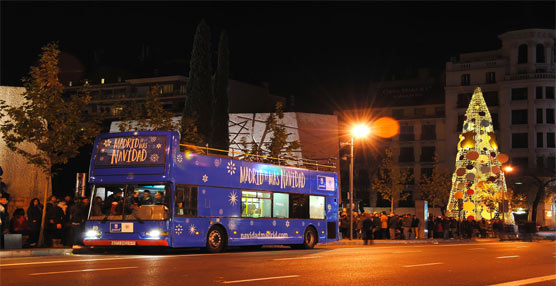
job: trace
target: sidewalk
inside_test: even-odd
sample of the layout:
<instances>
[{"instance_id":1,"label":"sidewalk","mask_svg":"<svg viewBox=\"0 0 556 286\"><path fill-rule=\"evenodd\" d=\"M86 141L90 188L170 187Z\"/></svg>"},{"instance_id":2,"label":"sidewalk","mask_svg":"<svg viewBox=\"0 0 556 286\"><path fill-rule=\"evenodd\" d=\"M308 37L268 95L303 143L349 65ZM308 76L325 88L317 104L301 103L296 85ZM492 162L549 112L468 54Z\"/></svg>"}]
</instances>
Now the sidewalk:
<instances>
[{"instance_id":1,"label":"sidewalk","mask_svg":"<svg viewBox=\"0 0 556 286\"><path fill-rule=\"evenodd\" d=\"M71 248L25 248L21 249L15 249L3 250L5 249L0 250L0 259L4 258L19 257L45 256L71 255L74 249Z\"/></svg>"},{"instance_id":2,"label":"sidewalk","mask_svg":"<svg viewBox=\"0 0 556 286\"><path fill-rule=\"evenodd\" d=\"M372 243L375 244L436 244L459 243L482 242L497 242L501 240L498 238L477 238L473 239L427 239L405 240L373 240ZM325 246L336 245L364 245L364 241L360 239L355 239L351 240L347 239L343 239L334 242L326 243L321 244Z\"/></svg>"}]
</instances>

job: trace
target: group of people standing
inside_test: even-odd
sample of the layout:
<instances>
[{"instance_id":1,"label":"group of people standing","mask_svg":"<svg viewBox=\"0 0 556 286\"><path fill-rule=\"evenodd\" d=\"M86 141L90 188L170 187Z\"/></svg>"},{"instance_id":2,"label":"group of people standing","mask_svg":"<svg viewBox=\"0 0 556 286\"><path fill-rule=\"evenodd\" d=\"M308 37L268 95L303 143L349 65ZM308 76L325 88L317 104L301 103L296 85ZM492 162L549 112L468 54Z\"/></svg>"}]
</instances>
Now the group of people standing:
<instances>
[{"instance_id":1,"label":"group of people standing","mask_svg":"<svg viewBox=\"0 0 556 286\"><path fill-rule=\"evenodd\" d=\"M393 214L387 215L386 212L376 213L363 212L362 214L353 213L353 238L364 239L366 243L370 240L377 239L418 239L419 237L420 219L415 215L407 214L400 216ZM342 237L349 237L349 216L345 210L344 210L340 216L340 232L342 233Z\"/></svg>"},{"instance_id":2,"label":"group of people standing","mask_svg":"<svg viewBox=\"0 0 556 286\"><path fill-rule=\"evenodd\" d=\"M435 218L431 215L430 215L427 222L428 238L451 239L468 239L480 237L480 238L493 237L500 237L500 233L503 232L503 224L501 220L497 219L487 220L483 218L481 220L461 219L456 219L452 217L439 216Z\"/></svg>"}]
</instances>

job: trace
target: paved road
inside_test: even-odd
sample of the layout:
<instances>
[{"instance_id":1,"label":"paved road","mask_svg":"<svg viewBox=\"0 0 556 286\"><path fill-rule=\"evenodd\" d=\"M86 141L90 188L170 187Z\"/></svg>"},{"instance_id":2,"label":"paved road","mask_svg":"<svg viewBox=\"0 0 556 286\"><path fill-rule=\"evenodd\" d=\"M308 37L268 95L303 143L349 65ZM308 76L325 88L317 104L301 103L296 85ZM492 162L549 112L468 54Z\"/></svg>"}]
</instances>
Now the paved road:
<instances>
[{"instance_id":1,"label":"paved road","mask_svg":"<svg viewBox=\"0 0 556 286\"><path fill-rule=\"evenodd\" d=\"M113 254L1 259L0 267L0 285L66 285L79 286L92 285L96 286L153 285L218 285L222 284L245 285L435 285L490 285L518 280L514 285L556 285L556 242L496 242L485 243L422 245L323 246L312 250L291 250L287 248L264 248L258 251L233 250L220 254L207 254L197 251L166 253L133 254L125 253Z\"/></svg>"}]
</instances>

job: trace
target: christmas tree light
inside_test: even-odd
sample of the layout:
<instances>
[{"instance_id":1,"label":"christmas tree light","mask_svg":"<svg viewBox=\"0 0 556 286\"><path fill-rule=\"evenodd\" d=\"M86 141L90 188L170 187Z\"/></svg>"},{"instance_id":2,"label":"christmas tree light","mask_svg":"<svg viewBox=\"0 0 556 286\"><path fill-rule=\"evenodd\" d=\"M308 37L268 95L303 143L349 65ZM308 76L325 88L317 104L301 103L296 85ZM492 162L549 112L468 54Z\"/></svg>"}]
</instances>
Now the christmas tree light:
<instances>
[{"instance_id":1,"label":"christmas tree light","mask_svg":"<svg viewBox=\"0 0 556 286\"><path fill-rule=\"evenodd\" d=\"M466 112L459 144L454 173L452 177L452 186L447 209L450 216L457 218L465 218L470 220L483 218L488 219L503 218L506 224L514 224L513 216L507 203L504 209L504 202L511 195L506 188L505 177L501 165L508 161L508 156L499 152L492 123L491 117L479 86L475 90Z\"/></svg>"}]
</instances>

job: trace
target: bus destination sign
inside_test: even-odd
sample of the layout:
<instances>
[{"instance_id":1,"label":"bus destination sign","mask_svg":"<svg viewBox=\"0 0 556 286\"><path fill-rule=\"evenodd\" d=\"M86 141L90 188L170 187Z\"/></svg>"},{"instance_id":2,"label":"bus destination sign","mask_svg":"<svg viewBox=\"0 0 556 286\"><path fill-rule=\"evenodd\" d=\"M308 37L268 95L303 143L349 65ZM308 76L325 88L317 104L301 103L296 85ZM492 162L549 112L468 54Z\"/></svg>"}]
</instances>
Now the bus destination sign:
<instances>
[{"instance_id":1,"label":"bus destination sign","mask_svg":"<svg viewBox=\"0 0 556 286\"><path fill-rule=\"evenodd\" d=\"M154 135L152 136L133 136L104 138L99 141L97 147L97 154L93 164L98 167L120 167L143 166L157 166L164 165L165 161L166 136Z\"/></svg>"}]
</instances>

